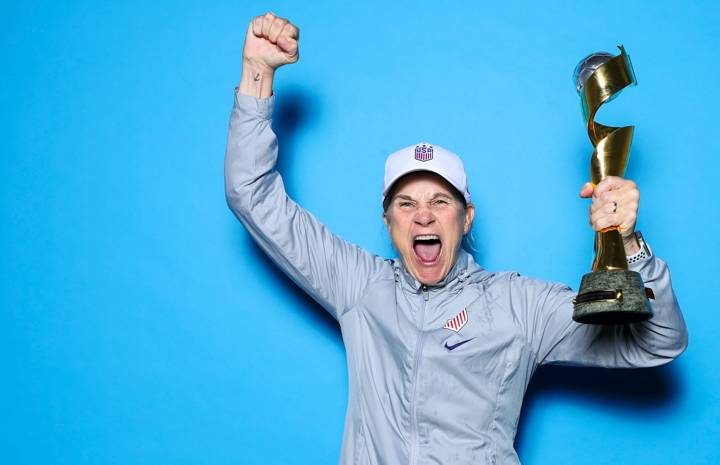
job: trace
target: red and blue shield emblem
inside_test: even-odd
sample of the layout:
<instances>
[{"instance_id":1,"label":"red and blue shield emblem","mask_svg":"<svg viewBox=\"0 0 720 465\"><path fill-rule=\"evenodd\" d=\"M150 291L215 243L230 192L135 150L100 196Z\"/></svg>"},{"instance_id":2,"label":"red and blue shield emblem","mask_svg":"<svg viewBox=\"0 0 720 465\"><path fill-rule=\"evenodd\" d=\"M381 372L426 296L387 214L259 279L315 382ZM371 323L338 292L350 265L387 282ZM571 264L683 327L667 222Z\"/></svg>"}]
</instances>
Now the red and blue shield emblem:
<instances>
[{"instance_id":1,"label":"red and blue shield emblem","mask_svg":"<svg viewBox=\"0 0 720 465\"><path fill-rule=\"evenodd\" d=\"M429 145L422 144L415 147L415 159L422 162L425 162L433 159L433 146Z\"/></svg>"}]
</instances>

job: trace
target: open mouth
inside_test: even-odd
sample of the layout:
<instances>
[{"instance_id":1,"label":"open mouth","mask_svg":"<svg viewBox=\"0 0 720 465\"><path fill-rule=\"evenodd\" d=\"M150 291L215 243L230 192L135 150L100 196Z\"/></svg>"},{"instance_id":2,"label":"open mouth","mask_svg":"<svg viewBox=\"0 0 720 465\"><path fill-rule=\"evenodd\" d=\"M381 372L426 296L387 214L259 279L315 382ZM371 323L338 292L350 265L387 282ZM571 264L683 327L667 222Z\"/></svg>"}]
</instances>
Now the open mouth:
<instances>
[{"instance_id":1,"label":"open mouth","mask_svg":"<svg viewBox=\"0 0 720 465\"><path fill-rule=\"evenodd\" d=\"M442 249L442 244L438 235L430 234L426 235L421 235L415 236L413 243L413 250L421 263L427 265L431 265L437 262Z\"/></svg>"}]
</instances>

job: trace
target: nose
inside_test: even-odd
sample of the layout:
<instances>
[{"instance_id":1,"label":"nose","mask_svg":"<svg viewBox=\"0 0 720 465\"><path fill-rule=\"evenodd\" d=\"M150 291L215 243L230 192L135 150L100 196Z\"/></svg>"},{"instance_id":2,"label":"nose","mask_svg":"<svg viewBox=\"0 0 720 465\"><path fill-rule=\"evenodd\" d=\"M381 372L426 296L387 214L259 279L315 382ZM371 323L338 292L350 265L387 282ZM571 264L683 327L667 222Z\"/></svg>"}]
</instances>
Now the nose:
<instances>
[{"instance_id":1,"label":"nose","mask_svg":"<svg viewBox=\"0 0 720 465\"><path fill-rule=\"evenodd\" d=\"M428 226L435 222L435 218L432 212L425 208L419 209L414 217L414 222L421 226Z\"/></svg>"}]
</instances>

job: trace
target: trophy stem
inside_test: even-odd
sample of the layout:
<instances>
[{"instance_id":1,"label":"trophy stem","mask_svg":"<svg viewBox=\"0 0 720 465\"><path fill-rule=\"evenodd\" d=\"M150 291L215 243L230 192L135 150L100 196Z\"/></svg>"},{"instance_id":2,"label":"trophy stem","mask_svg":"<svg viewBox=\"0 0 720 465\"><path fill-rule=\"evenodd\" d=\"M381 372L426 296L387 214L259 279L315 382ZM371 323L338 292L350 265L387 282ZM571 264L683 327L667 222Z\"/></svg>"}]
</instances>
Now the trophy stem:
<instances>
[{"instance_id":1,"label":"trophy stem","mask_svg":"<svg viewBox=\"0 0 720 465\"><path fill-rule=\"evenodd\" d=\"M596 253L592 269L594 271L627 270L627 258L625 253L623 240L619 228L613 228L613 229L596 233L595 246Z\"/></svg>"}]
</instances>

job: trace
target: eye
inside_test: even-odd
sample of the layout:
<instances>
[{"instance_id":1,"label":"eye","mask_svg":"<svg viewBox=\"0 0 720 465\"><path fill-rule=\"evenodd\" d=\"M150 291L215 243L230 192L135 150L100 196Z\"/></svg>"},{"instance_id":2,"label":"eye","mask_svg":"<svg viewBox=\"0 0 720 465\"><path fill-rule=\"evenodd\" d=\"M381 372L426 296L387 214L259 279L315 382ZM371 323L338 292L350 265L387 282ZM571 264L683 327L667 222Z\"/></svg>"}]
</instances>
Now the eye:
<instances>
[{"instance_id":1,"label":"eye","mask_svg":"<svg viewBox=\"0 0 720 465\"><path fill-rule=\"evenodd\" d=\"M412 206L412 202L406 201L400 201L399 204L400 207L410 207Z\"/></svg>"},{"instance_id":2,"label":"eye","mask_svg":"<svg viewBox=\"0 0 720 465\"><path fill-rule=\"evenodd\" d=\"M434 205L439 206L444 206L449 205L449 202L447 200L443 199L436 199L433 203Z\"/></svg>"}]
</instances>

